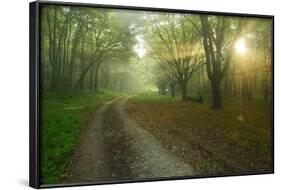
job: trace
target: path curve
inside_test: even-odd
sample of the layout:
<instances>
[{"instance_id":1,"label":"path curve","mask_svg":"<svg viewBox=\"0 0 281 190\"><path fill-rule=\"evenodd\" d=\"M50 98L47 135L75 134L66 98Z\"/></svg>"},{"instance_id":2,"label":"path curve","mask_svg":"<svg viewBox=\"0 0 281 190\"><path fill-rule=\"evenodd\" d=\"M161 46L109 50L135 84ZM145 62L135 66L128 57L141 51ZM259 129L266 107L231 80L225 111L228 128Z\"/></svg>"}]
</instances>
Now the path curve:
<instances>
[{"instance_id":1,"label":"path curve","mask_svg":"<svg viewBox=\"0 0 281 190\"><path fill-rule=\"evenodd\" d=\"M103 105L97 112L94 119L83 133L78 146L71 161L71 171L67 178L62 179L62 183L100 182L123 180L149 179L154 178L182 176L189 176L194 174L192 167L188 164L180 160L168 152L150 133L143 129L138 127L136 123L127 116L126 111L126 103L130 97L119 97Z\"/></svg>"}]
</instances>

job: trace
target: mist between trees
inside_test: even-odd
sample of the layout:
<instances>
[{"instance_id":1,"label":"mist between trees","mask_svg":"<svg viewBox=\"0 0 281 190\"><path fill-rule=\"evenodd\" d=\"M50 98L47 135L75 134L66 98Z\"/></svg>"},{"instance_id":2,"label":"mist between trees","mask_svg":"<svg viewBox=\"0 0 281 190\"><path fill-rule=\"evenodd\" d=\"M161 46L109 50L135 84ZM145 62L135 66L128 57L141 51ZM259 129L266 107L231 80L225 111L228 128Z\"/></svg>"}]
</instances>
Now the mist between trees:
<instances>
[{"instance_id":1,"label":"mist between trees","mask_svg":"<svg viewBox=\"0 0 281 190\"><path fill-rule=\"evenodd\" d=\"M259 18L224 16L211 16L195 14L181 14L161 12L135 11L71 6L58 6L44 5L41 16L41 61L43 73L42 79L44 91L92 90L94 94L98 93L99 89L107 89L117 92L123 92L131 94L146 92L152 92L174 97L180 96L182 100L195 100L201 102L203 97L211 97L212 108L223 108L223 97L233 97L250 101L256 98L262 98L266 101L270 101L272 92L272 19Z\"/></svg>"}]
</instances>

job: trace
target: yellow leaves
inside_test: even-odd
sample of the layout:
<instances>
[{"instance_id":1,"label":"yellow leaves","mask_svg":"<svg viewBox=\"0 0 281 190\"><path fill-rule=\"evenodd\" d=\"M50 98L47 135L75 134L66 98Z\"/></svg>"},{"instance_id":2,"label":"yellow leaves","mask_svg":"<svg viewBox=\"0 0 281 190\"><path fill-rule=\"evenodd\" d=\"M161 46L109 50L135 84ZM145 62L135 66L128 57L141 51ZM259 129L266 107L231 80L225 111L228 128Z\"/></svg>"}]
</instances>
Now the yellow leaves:
<instances>
[{"instance_id":1,"label":"yellow leaves","mask_svg":"<svg viewBox=\"0 0 281 190\"><path fill-rule=\"evenodd\" d=\"M245 117L244 119L243 115L239 115L237 118L238 121L243 122L245 121Z\"/></svg>"},{"instance_id":2,"label":"yellow leaves","mask_svg":"<svg viewBox=\"0 0 281 190\"><path fill-rule=\"evenodd\" d=\"M232 167L227 167L229 165L239 166L236 170L241 172L255 168L257 170L263 167L270 167L271 148L270 144L271 130L271 113L267 105L260 104L259 102L249 103L241 102L233 100L225 102L224 110L214 110L210 109L209 105L190 102L175 101L171 102L157 102L142 100L135 100L133 99L129 101L128 110L134 109L134 112L128 112L132 119L137 120L138 126L145 129L156 137L170 152L186 162L191 163L196 170L207 173L225 172L234 171Z\"/></svg>"}]
</instances>

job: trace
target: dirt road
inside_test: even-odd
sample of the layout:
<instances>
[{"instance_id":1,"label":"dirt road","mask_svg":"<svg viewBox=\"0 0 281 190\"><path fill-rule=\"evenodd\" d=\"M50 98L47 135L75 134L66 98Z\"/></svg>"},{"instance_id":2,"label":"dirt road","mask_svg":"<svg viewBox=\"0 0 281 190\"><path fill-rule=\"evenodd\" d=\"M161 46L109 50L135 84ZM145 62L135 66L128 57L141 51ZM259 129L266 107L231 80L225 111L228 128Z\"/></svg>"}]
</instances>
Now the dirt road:
<instances>
[{"instance_id":1,"label":"dirt road","mask_svg":"<svg viewBox=\"0 0 281 190\"><path fill-rule=\"evenodd\" d=\"M83 133L75 153L71 161L72 163L70 175L62 180L62 183L93 182L100 182L122 180L142 179L158 177L185 176L193 175L193 168L188 164L171 155L152 135L142 128L137 127L136 123L127 116L125 110L127 101L130 97L121 97L107 103L100 108L96 114L95 118Z\"/></svg>"}]
</instances>

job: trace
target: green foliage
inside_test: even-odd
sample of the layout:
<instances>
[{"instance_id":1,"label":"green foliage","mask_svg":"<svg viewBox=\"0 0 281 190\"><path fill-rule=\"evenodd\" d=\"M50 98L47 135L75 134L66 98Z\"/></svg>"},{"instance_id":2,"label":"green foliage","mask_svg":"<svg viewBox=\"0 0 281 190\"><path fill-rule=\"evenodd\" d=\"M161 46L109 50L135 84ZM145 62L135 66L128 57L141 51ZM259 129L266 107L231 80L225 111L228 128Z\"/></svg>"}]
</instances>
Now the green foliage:
<instances>
[{"instance_id":1,"label":"green foliage","mask_svg":"<svg viewBox=\"0 0 281 190\"><path fill-rule=\"evenodd\" d=\"M41 183L46 184L53 184L58 182L60 177L65 171L75 147L76 141L81 129L86 123L87 121L103 103L108 101L120 95L108 90L105 90L95 95L92 91L73 91L47 92L42 94L42 117L40 129L41 143Z\"/></svg>"}]
</instances>

